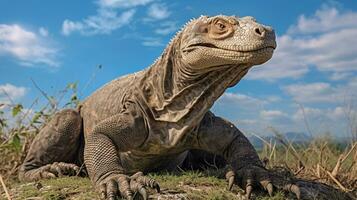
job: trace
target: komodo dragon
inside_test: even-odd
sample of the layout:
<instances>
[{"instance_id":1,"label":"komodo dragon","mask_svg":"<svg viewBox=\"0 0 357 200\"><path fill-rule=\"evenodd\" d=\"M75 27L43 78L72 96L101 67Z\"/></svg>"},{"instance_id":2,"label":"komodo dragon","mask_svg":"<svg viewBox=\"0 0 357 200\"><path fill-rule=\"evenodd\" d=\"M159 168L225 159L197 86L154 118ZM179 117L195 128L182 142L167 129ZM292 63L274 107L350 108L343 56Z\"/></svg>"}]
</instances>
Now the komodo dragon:
<instances>
[{"instance_id":1,"label":"komodo dragon","mask_svg":"<svg viewBox=\"0 0 357 200\"><path fill-rule=\"evenodd\" d=\"M66 109L57 113L35 138L20 170L19 176L21 180L35 180L65 175L75 175L83 161L91 180L104 199L114 199L119 196L131 200L136 192L145 199L149 198L145 187L151 187L160 190L157 182L142 174L163 170L173 170L180 166L197 166L204 163L201 156L214 154L222 156L231 169L226 175L230 189L235 182L246 190L246 194L249 198L253 188L262 188L272 194L273 187L295 193L298 199L300 195L300 189L296 184L276 178L264 168L254 148L243 134L231 123L213 114L210 109L216 100L223 94L226 89L237 84L253 65L262 64L271 58L276 47L275 34L271 27L258 24L254 18L218 15L212 17L202 16L187 23L170 42L162 54L150 67L139 72L115 79L95 92L84 101L78 109Z\"/></svg>"}]
</instances>

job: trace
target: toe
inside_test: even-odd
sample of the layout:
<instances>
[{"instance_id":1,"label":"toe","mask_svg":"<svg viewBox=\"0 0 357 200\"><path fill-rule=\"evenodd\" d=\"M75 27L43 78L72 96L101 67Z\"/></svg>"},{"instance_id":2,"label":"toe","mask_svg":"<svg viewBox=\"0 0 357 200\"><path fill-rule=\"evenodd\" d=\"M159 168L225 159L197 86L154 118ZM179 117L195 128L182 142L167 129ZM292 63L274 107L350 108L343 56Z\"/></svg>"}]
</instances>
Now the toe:
<instances>
[{"instance_id":1,"label":"toe","mask_svg":"<svg viewBox=\"0 0 357 200\"><path fill-rule=\"evenodd\" d=\"M130 188L129 182L129 178L126 176L119 176L118 178L117 176L117 181L119 188L120 193L124 198L128 199L132 199L133 195L133 194Z\"/></svg>"},{"instance_id":2,"label":"toe","mask_svg":"<svg viewBox=\"0 0 357 200\"><path fill-rule=\"evenodd\" d=\"M63 176L63 173L61 168L56 161L55 163L51 164L50 163L50 167L49 171L52 173L56 174L57 177L59 177Z\"/></svg>"},{"instance_id":3,"label":"toe","mask_svg":"<svg viewBox=\"0 0 357 200\"><path fill-rule=\"evenodd\" d=\"M100 194L100 198L102 199L106 199L106 195L107 197L106 192L106 184L101 184L99 187Z\"/></svg>"},{"instance_id":4,"label":"toe","mask_svg":"<svg viewBox=\"0 0 357 200\"><path fill-rule=\"evenodd\" d=\"M149 199L148 198L148 195L146 190L143 184L140 183L135 181L136 180L131 180L130 182L130 186L131 190L135 193L139 193L143 198L145 200Z\"/></svg>"},{"instance_id":5,"label":"toe","mask_svg":"<svg viewBox=\"0 0 357 200\"><path fill-rule=\"evenodd\" d=\"M79 167L77 165L70 163L65 163L61 162L56 165L61 169L63 174L68 175L75 175L79 173Z\"/></svg>"},{"instance_id":6,"label":"toe","mask_svg":"<svg viewBox=\"0 0 357 200\"><path fill-rule=\"evenodd\" d=\"M50 172L44 171L43 172L42 171L40 175L42 179L43 178L47 178L45 179L51 178L55 178L56 176L56 175Z\"/></svg>"},{"instance_id":7,"label":"toe","mask_svg":"<svg viewBox=\"0 0 357 200\"><path fill-rule=\"evenodd\" d=\"M117 184L114 180L110 180L107 184L106 187L106 191L107 197L108 199L112 199L114 200L118 194L118 188Z\"/></svg>"},{"instance_id":8,"label":"toe","mask_svg":"<svg viewBox=\"0 0 357 200\"><path fill-rule=\"evenodd\" d=\"M250 178L247 178L246 183L246 196L249 200L250 199L253 189L254 179L250 177L253 177L248 174L248 177Z\"/></svg>"},{"instance_id":9,"label":"toe","mask_svg":"<svg viewBox=\"0 0 357 200\"><path fill-rule=\"evenodd\" d=\"M160 187L156 180L153 179L145 176L144 177L141 173L141 175L136 177L135 181L143 185L144 186L146 186L151 188L156 189L156 190L159 194L160 190Z\"/></svg>"}]
</instances>

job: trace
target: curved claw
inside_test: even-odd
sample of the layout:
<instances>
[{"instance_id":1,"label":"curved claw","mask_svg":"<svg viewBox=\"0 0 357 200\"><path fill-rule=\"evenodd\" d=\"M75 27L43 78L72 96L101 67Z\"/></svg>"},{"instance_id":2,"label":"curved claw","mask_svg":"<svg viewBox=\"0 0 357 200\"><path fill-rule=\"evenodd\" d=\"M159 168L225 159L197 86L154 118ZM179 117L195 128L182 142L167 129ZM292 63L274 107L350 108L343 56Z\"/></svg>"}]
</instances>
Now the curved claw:
<instances>
[{"instance_id":1,"label":"curved claw","mask_svg":"<svg viewBox=\"0 0 357 200\"><path fill-rule=\"evenodd\" d=\"M228 185L227 190L230 191L231 191L234 183L235 177L235 173L231 170L227 172L225 176L226 176L226 180L228 181Z\"/></svg>"},{"instance_id":2,"label":"curved claw","mask_svg":"<svg viewBox=\"0 0 357 200\"><path fill-rule=\"evenodd\" d=\"M143 200L147 200L148 198L148 194L146 190L144 185L142 183L138 182L137 181L132 179L130 182L130 186L133 191L136 192L137 192L142 196Z\"/></svg>"},{"instance_id":3,"label":"curved claw","mask_svg":"<svg viewBox=\"0 0 357 200\"><path fill-rule=\"evenodd\" d=\"M296 196L298 200L302 199L301 198L301 194L299 186L298 186L294 184L288 184L284 186L284 190L286 190L290 192L293 192Z\"/></svg>"},{"instance_id":4,"label":"curved claw","mask_svg":"<svg viewBox=\"0 0 357 200\"><path fill-rule=\"evenodd\" d=\"M251 185L247 185L246 188L246 195L247 199L250 199L253 188L253 186Z\"/></svg>"},{"instance_id":5,"label":"curved claw","mask_svg":"<svg viewBox=\"0 0 357 200\"><path fill-rule=\"evenodd\" d=\"M142 188L138 189L138 191L141 195L143 198L143 200L147 200L148 199L148 195L146 189L144 187L140 187Z\"/></svg>"},{"instance_id":6,"label":"curved claw","mask_svg":"<svg viewBox=\"0 0 357 200\"><path fill-rule=\"evenodd\" d=\"M228 180L228 190L231 191L233 186L235 177L233 176L231 176Z\"/></svg>"},{"instance_id":7,"label":"curved claw","mask_svg":"<svg viewBox=\"0 0 357 200\"><path fill-rule=\"evenodd\" d=\"M160 193L160 187L158 183L154 183L153 188L156 189L157 192Z\"/></svg>"},{"instance_id":8,"label":"curved claw","mask_svg":"<svg viewBox=\"0 0 357 200\"><path fill-rule=\"evenodd\" d=\"M236 171L238 180L241 180L240 184L244 187L245 184L245 195L247 199L250 199L254 188L259 183L269 194L269 196L272 196L274 191L274 187L280 190L283 190L287 192L294 193L297 199L300 200L301 198L301 190L299 186L288 180L278 174L271 172L263 167L257 166L246 166ZM229 171L226 175L226 178L229 182L228 188L231 189L231 185L233 185L233 181L232 177L235 173L233 171Z\"/></svg>"},{"instance_id":9,"label":"curved claw","mask_svg":"<svg viewBox=\"0 0 357 200\"><path fill-rule=\"evenodd\" d=\"M261 186L267 191L270 197L273 195L273 188L274 188L272 183L270 179L264 179L260 181Z\"/></svg>"},{"instance_id":10,"label":"curved claw","mask_svg":"<svg viewBox=\"0 0 357 200\"><path fill-rule=\"evenodd\" d=\"M266 191L267 190L270 197L273 196L273 187L272 183L269 182L266 187Z\"/></svg>"}]
</instances>

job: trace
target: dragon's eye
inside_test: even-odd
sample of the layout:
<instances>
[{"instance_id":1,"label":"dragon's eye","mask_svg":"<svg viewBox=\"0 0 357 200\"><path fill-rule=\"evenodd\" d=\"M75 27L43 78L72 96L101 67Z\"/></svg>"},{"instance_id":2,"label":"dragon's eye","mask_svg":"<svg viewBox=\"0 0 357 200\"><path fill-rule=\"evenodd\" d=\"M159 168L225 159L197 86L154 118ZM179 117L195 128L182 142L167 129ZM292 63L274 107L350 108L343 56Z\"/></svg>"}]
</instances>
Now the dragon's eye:
<instances>
[{"instance_id":1,"label":"dragon's eye","mask_svg":"<svg viewBox=\"0 0 357 200\"><path fill-rule=\"evenodd\" d=\"M233 25L228 21L224 19L218 18L217 18L213 20L209 29L209 35L211 38L218 39L223 39L230 36L234 31Z\"/></svg>"},{"instance_id":2,"label":"dragon's eye","mask_svg":"<svg viewBox=\"0 0 357 200\"><path fill-rule=\"evenodd\" d=\"M217 26L222 30L226 27L223 23L219 22L218 21Z\"/></svg>"}]
</instances>

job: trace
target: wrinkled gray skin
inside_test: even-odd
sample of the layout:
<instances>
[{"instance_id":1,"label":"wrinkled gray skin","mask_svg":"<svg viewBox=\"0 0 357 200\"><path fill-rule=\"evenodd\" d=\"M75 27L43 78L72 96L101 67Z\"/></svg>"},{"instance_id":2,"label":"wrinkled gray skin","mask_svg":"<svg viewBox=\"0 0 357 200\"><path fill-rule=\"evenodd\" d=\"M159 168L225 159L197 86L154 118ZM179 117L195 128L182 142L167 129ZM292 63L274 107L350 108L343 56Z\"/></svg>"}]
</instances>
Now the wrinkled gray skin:
<instances>
[{"instance_id":1,"label":"wrinkled gray skin","mask_svg":"<svg viewBox=\"0 0 357 200\"><path fill-rule=\"evenodd\" d=\"M65 175L75 175L79 170L78 166L83 162L83 148L84 150L84 162L91 180L104 199L114 199L118 195L131 200L134 193L139 193L146 199L148 195L145 186L160 189L156 181L144 176L143 173L165 170L175 170L178 166L184 168L194 168L205 165L204 158L212 158L213 154L220 156L219 166L229 165L231 170L226 175L230 189L234 182L240 185L250 197L253 187L263 188L271 194L274 187L293 192L300 198L299 186L273 176L263 166L256 152L245 136L231 123L215 115L209 111L213 104L224 92L229 87L236 85L252 66L262 64L270 59L276 46L274 30L270 27L259 24L251 17L239 18L219 15L212 17L203 16L188 23L176 35L161 55L149 68L111 81L86 99L78 110L64 110L56 114L35 139L21 168L19 177L23 180L35 180Z\"/></svg>"}]
</instances>

